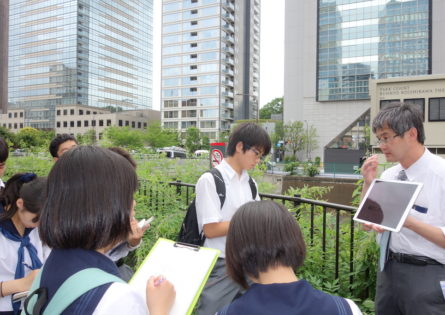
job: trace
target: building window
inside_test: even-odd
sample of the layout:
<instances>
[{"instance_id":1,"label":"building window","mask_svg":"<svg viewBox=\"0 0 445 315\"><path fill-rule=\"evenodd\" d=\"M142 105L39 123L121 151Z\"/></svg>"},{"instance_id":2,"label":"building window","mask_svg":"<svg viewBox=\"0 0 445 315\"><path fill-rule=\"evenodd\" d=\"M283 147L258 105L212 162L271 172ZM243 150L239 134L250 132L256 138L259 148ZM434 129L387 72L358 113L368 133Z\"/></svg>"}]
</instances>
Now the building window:
<instances>
[{"instance_id":1,"label":"building window","mask_svg":"<svg viewBox=\"0 0 445 315\"><path fill-rule=\"evenodd\" d=\"M63 127L67 127L68 126L67 121L64 121L63 123Z\"/></svg>"},{"instance_id":2,"label":"building window","mask_svg":"<svg viewBox=\"0 0 445 315\"><path fill-rule=\"evenodd\" d=\"M56 115L59 116L60 116L60 112L61 114L60 110L57 110Z\"/></svg>"},{"instance_id":3,"label":"building window","mask_svg":"<svg viewBox=\"0 0 445 315\"><path fill-rule=\"evenodd\" d=\"M197 99L186 99L188 100L183 100L182 102L182 106L184 107L188 106L186 107L191 106L197 106Z\"/></svg>"},{"instance_id":4,"label":"building window","mask_svg":"<svg viewBox=\"0 0 445 315\"><path fill-rule=\"evenodd\" d=\"M20 128L23 128L23 123L20 123Z\"/></svg>"},{"instance_id":5,"label":"building window","mask_svg":"<svg viewBox=\"0 0 445 315\"><path fill-rule=\"evenodd\" d=\"M119 120L118 125L120 127L124 126L123 125L123 121L121 120Z\"/></svg>"},{"instance_id":6,"label":"building window","mask_svg":"<svg viewBox=\"0 0 445 315\"><path fill-rule=\"evenodd\" d=\"M191 10L190 13L193 14L197 14L198 12L198 10L194 9L196 10Z\"/></svg>"},{"instance_id":7,"label":"building window","mask_svg":"<svg viewBox=\"0 0 445 315\"><path fill-rule=\"evenodd\" d=\"M185 110L187 111L182 111L182 115L183 119L185 117L196 117L196 110Z\"/></svg>"},{"instance_id":8,"label":"building window","mask_svg":"<svg viewBox=\"0 0 445 315\"><path fill-rule=\"evenodd\" d=\"M91 124L94 128L96 125L96 120L92 120L91 123Z\"/></svg>"},{"instance_id":9,"label":"building window","mask_svg":"<svg viewBox=\"0 0 445 315\"><path fill-rule=\"evenodd\" d=\"M196 59L197 58L197 54L191 54L190 57L192 59Z\"/></svg>"},{"instance_id":10,"label":"building window","mask_svg":"<svg viewBox=\"0 0 445 315\"><path fill-rule=\"evenodd\" d=\"M64 110L63 111L63 115L65 115L65 117L68 113L66 109Z\"/></svg>"},{"instance_id":11,"label":"building window","mask_svg":"<svg viewBox=\"0 0 445 315\"><path fill-rule=\"evenodd\" d=\"M74 115L75 113L74 114L74 109L71 109L70 111L70 115Z\"/></svg>"},{"instance_id":12,"label":"building window","mask_svg":"<svg viewBox=\"0 0 445 315\"><path fill-rule=\"evenodd\" d=\"M86 113L86 115L90 115L90 111L87 110Z\"/></svg>"},{"instance_id":13,"label":"building window","mask_svg":"<svg viewBox=\"0 0 445 315\"><path fill-rule=\"evenodd\" d=\"M84 127L88 127L89 125L89 121L88 120L84 120Z\"/></svg>"},{"instance_id":14,"label":"building window","mask_svg":"<svg viewBox=\"0 0 445 315\"><path fill-rule=\"evenodd\" d=\"M77 127L81 127L81 121L77 121Z\"/></svg>"},{"instance_id":15,"label":"building window","mask_svg":"<svg viewBox=\"0 0 445 315\"><path fill-rule=\"evenodd\" d=\"M429 101L429 121L445 121L445 98L430 98Z\"/></svg>"},{"instance_id":16,"label":"building window","mask_svg":"<svg viewBox=\"0 0 445 315\"><path fill-rule=\"evenodd\" d=\"M56 123L57 128L60 128L61 125L59 121Z\"/></svg>"},{"instance_id":17,"label":"building window","mask_svg":"<svg viewBox=\"0 0 445 315\"><path fill-rule=\"evenodd\" d=\"M8 113L8 118L12 118L12 113Z\"/></svg>"},{"instance_id":18,"label":"building window","mask_svg":"<svg viewBox=\"0 0 445 315\"><path fill-rule=\"evenodd\" d=\"M164 114L164 118L178 118L178 111L165 111Z\"/></svg>"},{"instance_id":19,"label":"building window","mask_svg":"<svg viewBox=\"0 0 445 315\"><path fill-rule=\"evenodd\" d=\"M17 118L17 112L14 112L14 118Z\"/></svg>"},{"instance_id":20,"label":"building window","mask_svg":"<svg viewBox=\"0 0 445 315\"><path fill-rule=\"evenodd\" d=\"M190 68L190 70L196 70L197 69L197 65L191 65Z\"/></svg>"},{"instance_id":21,"label":"building window","mask_svg":"<svg viewBox=\"0 0 445 315\"><path fill-rule=\"evenodd\" d=\"M79 110L79 115L83 115L83 110Z\"/></svg>"},{"instance_id":22,"label":"building window","mask_svg":"<svg viewBox=\"0 0 445 315\"><path fill-rule=\"evenodd\" d=\"M190 81L196 81L197 79L197 77L195 76L191 77L190 76Z\"/></svg>"},{"instance_id":23,"label":"building window","mask_svg":"<svg viewBox=\"0 0 445 315\"><path fill-rule=\"evenodd\" d=\"M129 126L129 121L125 121L125 126Z\"/></svg>"},{"instance_id":24,"label":"building window","mask_svg":"<svg viewBox=\"0 0 445 315\"><path fill-rule=\"evenodd\" d=\"M395 103L399 103L400 101L400 99L393 99L391 100L381 100L380 103L380 109L382 109L386 108L392 104Z\"/></svg>"},{"instance_id":25,"label":"building window","mask_svg":"<svg viewBox=\"0 0 445 315\"><path fill-rule=\"evenodd\" d=\"M23 118L23 112L20 112L20 118Z\"/></svg>"},{"instance_id":26,"label":"building window","mask_svg":"<svg viewBox=\"0 0 445 315\"><path fill-rule=\"evenodd\" d=\"M141 122L138 122L138 128L141 129L142 127L142 126Z\"/></svg>"},{"instance_id":27,"label":"building window","mask_svg":"<svg viewBox=\"0 0 445 315\"><path fill-rule=\"evenodd\" d=\"M198 21L192 21L189 23L193 26L198 24Z\"/></svg>"},{"instance_id":28,"label":"building window","mask_svg":"<svg viewBox=\"0 0 445 315\"><path fill-rule=\"evenodd\" d=\"M178 100L164 100L164 108L174 107L178 107Z\"/></svg>"},{"instance_id":29,"label":"building window","mask_svg":"<svg viewBox=\"0 0 445 315\"><path fill-rule=\"evenodd\" d=\"M111 120L107 120L107 126L111 126Z\"/></svg>"},{"instance_id":30,"label":"building window","mask_svg":"<svg viewBox=\"0 0 445 315\"><path fill-rule=\"evenodd\" d=\"M199 45L196 43L191 43L190 46L191 48L195 48Z\"/></svg>"},{"instance_id":31,"label":"building window","mask_svg":"<svg viewBox=\"0 0 445 315\"><path fill-rule=\"evenodd\" d=\"M17 123L14 123L14 129L17 129Z\"/></svg>"},{"instance_id":32,"label":"building window","mask_svg":"<svg viewBox=\"0 0 445 315\"><path fill-rule=\"evenodd\" d=\"M70 127L74 127L75 125L74 121L70 121Z\"/></svg>"},{"instance_id":33,"label":"building window","mask_svg":"<svg viewBox=\"0 0 445 315\"><path fill-rule=\"evenodd\" d=\"M104 121L103 120L99 120L99 126L104 126Z\"/></svg>"},{"instance_id":34,"label":"building window","mask_svg":"<svg viewBox=\"0 0 445 315\"><path fill-rule=\"evenodd\" d=\"M145 129L147 127L147 123L145 123L143 125Z\"/></svg>"},{"instance_id":35,"label":"building window","mask_svg":"<svg viewBox=\"0 0 445 315\"><path fill-rule=\"evenodd\" d=\"M134 121L131 122L131 127L134 128L136 127L134 126L136 126Z\"/></svg>"},{"instance_id":36,"label":"building window","mask_svg":"<svg viewBox=\"0 0 445 315\"><path fill-rule=\"evenodd\" d=\"M408 104L412 104L418 106L418 107L422 113L423 119L424 122L425 118L425 99L423 98L417 98L415 99L404 99L404 103Z\"/></svg>"},{"instance_id":37,"label":"building window","mask_svg":"<svg viewBox=\"0 0 445 315\"><path fill-rule=\"evenodd\" d=\"M198 32L191 32L190 35L192 37L198 36Z\"/></svg>"}]
</instances>

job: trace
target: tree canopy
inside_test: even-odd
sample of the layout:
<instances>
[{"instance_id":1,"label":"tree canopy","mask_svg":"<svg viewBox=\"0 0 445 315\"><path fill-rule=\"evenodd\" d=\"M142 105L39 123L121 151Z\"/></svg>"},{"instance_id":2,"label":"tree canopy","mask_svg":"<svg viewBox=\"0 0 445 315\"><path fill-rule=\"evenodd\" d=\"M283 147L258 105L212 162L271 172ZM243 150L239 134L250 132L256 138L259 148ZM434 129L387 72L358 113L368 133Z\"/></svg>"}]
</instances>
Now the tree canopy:
<instances>
[{"instance_id":1,"label":"tree canopy","mask_svg":"<svg viewBox=\"0 0 445 315\"><path fill-rule=\"evenodd\" d=\"M260 115L260 119L270 119L272 114L279 114L283 113L283 97L279 97L281 98L276 98L271 101L262 107L259 111Z\"/></svg>"}]
</instances>

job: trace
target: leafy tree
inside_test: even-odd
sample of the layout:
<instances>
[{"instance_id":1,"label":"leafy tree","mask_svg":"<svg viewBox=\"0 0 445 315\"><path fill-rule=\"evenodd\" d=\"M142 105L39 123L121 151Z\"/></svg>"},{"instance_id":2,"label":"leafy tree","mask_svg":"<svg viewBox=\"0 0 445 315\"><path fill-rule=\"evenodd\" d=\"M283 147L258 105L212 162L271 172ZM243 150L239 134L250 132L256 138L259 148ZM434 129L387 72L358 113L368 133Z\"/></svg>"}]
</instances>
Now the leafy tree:
<instances>
[{"instance_id":1,"label":"leafy tree","mask_svg":"<svg viewBox=\"0 0 445 315\"><path fill-rule=\"evenodd\" d=\"M16 135L7 128L5 127L0 126L0 137L4 139L7 142L9 146L16 147L18 146L17 139Z\"/></svg>"},{"instance_id":2,"label":"leafy tree","mask_svg":"<svg viewBox=\"0 0 445 315\"><path fill-rule=\"evenodd\" d=\"M198 128L196 127L190 127L186 130L185 137L185 146L188 151L188 152L192 153L201 148L201 141L200 132Z\"/></svg>"},{"instance_id":3,"label":"leafy tree","mask_svg":"<svg viewBox=\"0 0 445 315\"><path fill-rule=\"evenodd\" d=\"M271 101L262 107L259 111L260 115L260 119L270 119L272 114L279 114L283 113L283 97L279 97L281 98L276 98Z\"/></svg>"},{"instance_id":4,"label":"leafy tree","mask_svg":"<svg viewBox=\"0 0 445 315\"><path fill-rule=\"evenodd\" d=\"M146 130L144 134L144 138L152 148L160 148L162 147L178 145L179 141L178 140L178 134L176 130L170 129L163 129L159 122L157 122L149 125Z\"/></svg>"},{"instance_id":5,"label":"leafy tree","mask_svg":"<svg viewBox=\"0 0 445 315\"><path fill-rule=\"evenodd\" d=\"M124 147L134 149L138 149L143 147L143 135L140 131L131 129L128 127L117 127L113 126L105 129L104 134L105 142L107 142L113 146Z\"/></svg>"},{"instance_id":6,"label":"leafy tree","mask_svg":"<svg viewBox=\"0 0 445 315\"><path fill-rule=\"evenodd\" d=\"M292 152L293 156L296 156L297 152L301 151L305 149L305 132L303 122L299 121L295 121L284 125L284 140L287 148Z\"/></svg>"},{"instance_id":7,"label":"leafy tree","mask_svg":"<svg viewBox=\"0 0 445 315\"><path fill-rule=\"evenodd\" d=\"M82 135L78 135L77 138L78 142L83 145L93 145L95 144L97 140L96 138L96 134L95 130L91 129L90 129Z\"/></svg>"},{"instance_id":8,"label":"leafy tree","mask_svg":"<svg viewBox=\"0 0 445 315\"><path fill-rule=\"evenodd\" d=\"M317 139L318 137L316 128L312 125L306 130L304 137L304 143L305 141L307 159L311 161L311 152L317 149L318 147L318 141Z\"/></svg>"},{"instance_id":9,"label":"leafy tree","mask_svg":"<svg viewBox=\"0 0 445 315\"><path fill-rule=\"evenodd\" d=\"M276 154L276 156L281 158L284 154L284 146L280 145L279 146L279 141L284 141L284 127L283 122L280 121L275 124L275 130L271 135L271 139L272 145L275 150Z\"/></svg>"},{"instance_id":10,"label":"leafy tree","mask_svg":"<svg viewBox=\"0 0 445 315\"><path fill-rule=\"evenodd\" d=\"M17 134L17 139L20 147L22 148L33 149L33 148L43 146L45 143L45 134L41 131L31 127L25 127L21 129L20 129L18 133Z\"/></svg>"},{"instance_id":11,"label":"leafy tree","mask_svg":"<svg viewBox=\"0 0 445 315\"><path fill-rule=\"evenodd\" d=\"M210 150L210 141L208 136L204 135L203 137L202 135L201 142L201 149L208 150Z\"/></svg>"}]
</instances>

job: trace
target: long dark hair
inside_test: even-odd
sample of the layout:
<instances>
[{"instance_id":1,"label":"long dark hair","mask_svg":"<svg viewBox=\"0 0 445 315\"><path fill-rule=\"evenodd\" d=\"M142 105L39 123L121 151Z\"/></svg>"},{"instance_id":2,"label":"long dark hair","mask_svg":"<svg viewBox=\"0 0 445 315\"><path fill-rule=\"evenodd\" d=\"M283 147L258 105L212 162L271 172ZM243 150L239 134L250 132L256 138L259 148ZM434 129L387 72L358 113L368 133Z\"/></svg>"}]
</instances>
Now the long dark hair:
<instances>
[{"instance_id":1,"label":"long dark hair","mask_svg":"<svg viewBox=\"0 0 445 315\"><path fill-rule=\"evenodd\" d=\"M53 167L48 176L48 198L42 210L39 231L42 241L50 247L59 249L80 248L90 250L97 250L122 241L126 239L131 230L130 218L134 195L138 185L137 176L133 167L124 157L110 150L93 146L77 146L64 154Z\"/></svg>"},{"instance_id":2,"label":"long dark hair","mask_svg":"<svg viewBox=\"0 0 445 315\"><path fill-rule=\"evenodd\" d=\"M24 206L27 211L35 214L39 214L42 207L46 199L46 178L42 177L37 177L37 175L33 173L18 173L14 175L6 182L5 187L0 196L0 200L5 210L0 215L0 221L11 219L15 215L18 210L17 201L19 198L23 199ZM38 222L38 216L33 221Z\"/></svg>"}]
</instances>

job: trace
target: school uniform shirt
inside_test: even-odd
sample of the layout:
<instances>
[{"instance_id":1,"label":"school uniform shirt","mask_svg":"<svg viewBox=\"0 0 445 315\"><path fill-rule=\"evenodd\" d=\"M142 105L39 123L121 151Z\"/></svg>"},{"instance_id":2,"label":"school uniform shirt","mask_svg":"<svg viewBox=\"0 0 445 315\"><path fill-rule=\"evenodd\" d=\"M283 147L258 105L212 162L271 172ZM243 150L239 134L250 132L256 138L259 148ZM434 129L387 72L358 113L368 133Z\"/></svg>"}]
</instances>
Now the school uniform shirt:
<instances>
[{"instance_id":1,"label":"school uniform shirt","mask_svg":"<svg viewBox=\"0 0 445 315\"><path fill-rule=\"evenodd\" d=\"M221 310L217 315L270 315L274 314L287 315L356 315L362 314L357 305L351 300L331 295L315 289L306 280L300 280L295 282L285 283L261 284L257 283L252 284L246 293Z\"/></svg>"},{"instance_id":2,"label":"school uniform shirt","mask_svg":"<svg viewBox=\"0 0 445 315\"><path fill-rule=\"evenodd\" d=\"M20 246L20 243L8 239L0 232L0 281L14 280L18 257L18 250ZM38 257L43 264L47 258L51 251L48 247L43 245L38 234L38 227L29 232L30 243L36 248ZM0 298L0 312L13 311L11 300L11 296ZM25 247L24 253L25 273L25 277L32 270L26 266L32 265L28 250ZM9 225L13 223L8 219ZM5 222L1 223L5 225Z\"/></svg>"},{"instance_id":3,"label":"school uniform shirt","mask_svg":"<svg viewBox=\"0 0 445 315\"><path fill-rule=\"evenodd\" d=\"M120 314L127 314L144 315L149 313L143 296L126 283L115 282L102 285L90 290L78 298L62 312L63 315L70 314L92 314L97 315ZM119 272L113 261L107 256L93 250L75 249L54 249L44 265L41 278L40 286L47 288L49 302L60 287L70 276L81 270L88 268L98 268L115 276L119 276Z\"/></svg>"},{"instance_id":4,"label":"school uniform shirt","mask_svg":"<svg viewBox=\"0 0 445 315\"><path fill-rule=\"evenodd\" d=\"M421 221L440 228L445 236L445 159L431 153L425 148L424 154L413 164L408 168L405 172L409 181L423 183L423 187L420 192L409 214ZM424 256L434 259L440 263L445 264L445 250L409 229L404 227L397 233L391 233L390 248L393 252ZM398 164L383 172L381 178L393 180L397 178L398 173L404 168Z\"/></svg>"},{"instance_id":5,"label":"school uniform shirt","mask_svg":"<svg viewBox=\"0 0 445 315\"><path fill-rule=\"evenodd\" d=\"M196 206L198 225L201 232L204 224L230 221L237 209L244 204L252 200L252 194L249 182L249 176L246 170L243 170L240 177L233 168L224 160L216 167L220 171L226 186L226 195L224 204L222 210L220 206L220 200L216 191L216 187L213 175L207 172L202 175L198 181L196 187ZM204 246L221 250L220 257L225 258L225 252L226 236L220 237L206 238ZM257 193L256 200L259 200L259 196Z\"/></svg>"}]
</instances>

